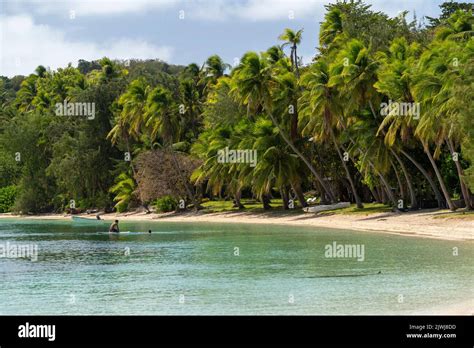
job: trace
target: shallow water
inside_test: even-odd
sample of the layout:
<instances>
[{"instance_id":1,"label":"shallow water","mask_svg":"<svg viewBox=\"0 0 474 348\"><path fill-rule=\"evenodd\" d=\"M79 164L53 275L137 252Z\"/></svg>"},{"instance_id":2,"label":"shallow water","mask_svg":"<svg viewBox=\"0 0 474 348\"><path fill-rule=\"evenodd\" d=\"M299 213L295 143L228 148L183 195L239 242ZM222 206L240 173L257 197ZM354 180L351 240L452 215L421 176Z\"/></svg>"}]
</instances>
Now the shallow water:
<instances>
[{"instance_id":1,"label":"shallow water","mask_svg":"<svg viewBox=\"0 0 474 348\"><path fill-rule=\"evenodd\" d=\"M79 225L66 221L0 219L0 245L37 245L37 261L26 258L0 258L0 314L37 315L60 314L227 314L398 314L415 313L439 306L449 306L472 298L474 242L449 241L319 228L266 225L144 222L140 223L121 222L121 230L133 232L117 236L106 233L107 225ZM325 257L325 245L340 244L364 245L364 260ZM453 248L458 248L458 256L453 255ZM154 233L136 233L150 230Z\"/></svg>"}]
</instances>

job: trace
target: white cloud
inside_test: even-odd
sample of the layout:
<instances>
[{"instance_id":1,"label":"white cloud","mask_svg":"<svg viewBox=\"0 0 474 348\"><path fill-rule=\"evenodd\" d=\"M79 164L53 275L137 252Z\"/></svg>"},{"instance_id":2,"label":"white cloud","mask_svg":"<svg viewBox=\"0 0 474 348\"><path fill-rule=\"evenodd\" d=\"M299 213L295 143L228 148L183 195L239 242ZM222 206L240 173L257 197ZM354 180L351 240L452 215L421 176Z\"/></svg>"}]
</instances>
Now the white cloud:
<instances>
[{"instance_id":1,"label":"white cloud","mask_svg":"<svg viewBox=\"0 0 474 348\"><path fill-rule=\"evenodd\" d=\"M69 63L77 64L78 59L93 60L106 56L112 59L122 59L135 58L140 59L157 58L167 61L171 59L173 49L167 46L159 47L142 40L122 39L113 42L101 44L90 42L68 40L63 32L45 25L36 25L30 16L24 15L0 17L1 38L0 47L0 75L13 76L19 74L25 75L31 73L39 65L49 66L53 69L65 66Z\"/></svg>"},{"instance_id":2,"label":"white cloud","mask_svg":"<svg viewBox=\"0 0 474 348\"><path fill-rule=\"evenodd\" d=\"M307 18L315 15L320 12L324 5L329 0L249 0L242 2L234 2L226 0L216 0L212 1L206 0L189 2L188 6L190 13L190 18L196 19L215 20L226 20L231 18L252 21L286 20Z\"/></svg>"},{"instance_id":3,"label":"white cloud","mask_svg":"<svg viewBox=\"0 0 474 348\"><path fill-rule=\"evenodd\" d=\"M27 8L32 11L38 14L45 15L51 14L69 16L70 11L74 11L76 16L92 16L96 15L105 16L133 13L141 13L152 10L163 9L171 7L176 4L176 0L70 0L66 1L44 0L17 0L14 4L8 3L14 11L24 12Z\"/></svg>"},{"instance_id":4,"label":"white cloud","mask_svg":"<svg viewBox=\"0 0 474 348\"><path fill-rule=\"evenodd\" d=\"M86 16L110 16L154 12L162 10L171 10L176 11L176 18L179 10L185 10L185 18L218 21L233 19L252 21L289 20L290 10L296 19L315 17L321 18L325 11L324 5L335 2L335 0L71 0L67 1L43 0L21 0L13 1L3 0L9 14L31 12L35 15L50 15L69 16L70 10L74 11L77 17ZM392 16L396 15L398 11L415 9L429 11L425 14L437 13L438 5L442 0L399 0L395 1L379 0L364 0L368 4L372 4L374 10L380 10Z\"/></svg>"}]
</instances>

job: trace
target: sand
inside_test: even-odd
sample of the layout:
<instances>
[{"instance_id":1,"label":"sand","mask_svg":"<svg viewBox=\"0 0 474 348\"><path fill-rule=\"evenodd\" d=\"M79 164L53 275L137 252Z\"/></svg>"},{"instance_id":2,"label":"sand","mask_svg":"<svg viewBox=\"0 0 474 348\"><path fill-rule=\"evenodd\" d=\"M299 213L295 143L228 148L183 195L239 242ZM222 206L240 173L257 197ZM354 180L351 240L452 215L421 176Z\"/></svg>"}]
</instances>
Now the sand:
<instances>
[{"instance_id":1,"label":"sand","mask_svg":"<svg viewBox=\"0 0 474 348\"><path fill-rule=\"evenodd\" d=\"M187 222L273 224L297 226L322 227L383 233L398 234L408 236L443 239L448 240L472 240L474 236L474 218L467 219L452 215L448 210L425 210L423 211L401 213L397 212L362 214L336 214L326 213L322 214L275 211L257 213L245 211L237 211L217 213L197 213L189 212L185 213L149 214L142 212L101 214L102 219L107 220L146 221ZM70 215L50 214L48 215L20 216L24 219L70 219ZM0 218L11 217L21 217L13 214L0 214ZM78 216L94 218L94 214L83 214Z\"/></svg>"}]
</instances>

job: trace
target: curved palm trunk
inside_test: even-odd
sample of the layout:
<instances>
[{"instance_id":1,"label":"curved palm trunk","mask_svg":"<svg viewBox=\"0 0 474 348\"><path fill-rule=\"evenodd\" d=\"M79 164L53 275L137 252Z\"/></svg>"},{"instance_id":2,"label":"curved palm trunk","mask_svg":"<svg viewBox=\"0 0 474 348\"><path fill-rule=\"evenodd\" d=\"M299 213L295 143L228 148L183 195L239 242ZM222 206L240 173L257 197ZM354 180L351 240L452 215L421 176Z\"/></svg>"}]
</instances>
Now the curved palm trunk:
<instances>
[{"instance_id":1,"label":"curved palm trunk","mask_svg":"<svg viewBox=\"0 0 474 348\"><path fill-rule=\"evenodd\" d=\"M395 209L398 210L395 197L394 196L388 183L384 176L377 170L376 170L375 166L371 160L369 159L368 161L370 166L374 172L380 179L385 190L387 195L389 199L392 203ZM353 137L349 137L350 141L356 146L356 142L351 138ZM363 155L363 151L359 148L357 148L358 152L362 155ZM379 198L383 199L382 195L380 194L379 193ZM375 196L373 197L377 199Z\"/></svg>"},{"instance_id":2,"label":"curved palm trunk","mask_svg":"<svg viewBox=\"0 0 474 348\"><path fill-rule=\"evenodd\" d=\"M335 203L336 199L326 183L324 182L322 178L309 161L296 147L289 139L284 133L277 122L272 113L268 113L274 125L278 130L283 139L287 144L295 153L305 164L315 177L319 183L330 199L331 203Z\"/></svg>"},{"instance_id":3,"label":"curved palm trunk","mask_svg":"<svg viewBox=\"0 0 474 348\"><path fill-rule=\"evenodd\" d=\"M393 155L396 159L400 166L405 177L410 197L410 209L413 210L418 209L418 203L416 197L415 191L414 191L410 176L405 165L401 159L396 153L395 151L391 150L390 150Z\"/></svg>"},{"instance_id":4,"label":"curved palm trunk","mask_svg":"<svg viewBox=\"0 0 474 348\"><path fill-rule=\"evenodd\" d=\"M403 203L403 209L405 206L405 191L404 186L403 186L397 169L393 161L391 160L390 159L391 166L393 169L395 174L399 189L399 193Z\"/></svg>"},{"instance_id":5,"label":"curved palm trunk","mask_svg":"<svg viewBox=\"0 0 474 348\"><path fill-rule=\"evenodd\" d=\"M448 191L445 185L444 181L436 163L431 153L427 144L423 144L423 147L426 154L434 170L442 191L446 201L449 209L453 211L456 210L456 209L451 199Z\"/></svg>"},{"instance_id":6,"label":"curved palm trunk","mask_svg":"<svg viewBox=\"0 0 474 348\"><path fill-rule=\"evenodd\" d=\"M372 189L369 188L374 199L376 203L381 203L382 201L381 197L380 196L379 192L377 188L377 186L373 186L375 187Z\"/></svg>"},{"instance_id":7,"label":"curved palm trunk","mask_svg":"<svg viewBox=\"0 0 474 348\"><path fill-rule=\"evenodd\" d=\"M454 160L457 171L463 197L466 207L467 211L472 209L472 204L469 191L463 179L464 174L461 166L458 159L457 161L456 161L455 162ZM453 143L451 139L447 138L446 140L452 155L455 152L455 148Z\"/></svg>"},{"instance_id":8,"label":"curved palm trunk","mask_svg":"<svg viewBox=\"0 0 474 348\"><path fill-rule=\"evenodd\" d=\"M438 206L439 208L443 208L445 206L443 197L442 196L436 185L433 180L426 171L420 163L419 163L405 151L401 149L400 151L406 158L412 162L428 181L433 191L438 202Z\"/></svg>"},{"instance_id":9,"label":"curved palm trunk","mask_svg":"<svg viewBox=\"0 0 474 348\"><path fill-rule=\"evenodd\" d=\"M371 165L372 167L375 172L379 177L382 183L389 200L392 204L395 209L398 210L397 203L397 202L389 184L388 183L386 179L381 173L377 171L373 165L372 163Z\"/></svg>"},{"instance_id":10,"label":"curved palm trunk","mask_svg":"<svg viewBox=\"0 0 474 348\"><path fill-rule=\"evenodd\" d=\"M341 161L343 166L346 173L346 176L350 184L351 188L357 207L357 208L361 209L364 207L355 187L354 181L353 180L346 163L342 155L338 144L332 128L330 128L330 134L334 145Z\"/></svg>"}]
</instances>

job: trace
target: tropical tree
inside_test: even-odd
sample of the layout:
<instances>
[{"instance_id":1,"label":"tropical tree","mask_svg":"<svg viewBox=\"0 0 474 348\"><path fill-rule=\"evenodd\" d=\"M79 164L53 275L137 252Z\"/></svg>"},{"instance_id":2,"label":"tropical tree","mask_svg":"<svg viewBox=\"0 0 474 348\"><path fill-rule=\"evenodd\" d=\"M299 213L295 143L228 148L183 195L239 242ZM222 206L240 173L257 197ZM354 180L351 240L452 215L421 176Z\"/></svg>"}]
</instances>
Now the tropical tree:
<instances>
[{"instance_id":1,"label":"tropical tree","mask_svg":"<svg viewBox=\"0 0 474 348\"><path fill-rule=\"evenodd\" d=\"M358 208L363 208L362 202L357 192L355 184L341 150L335 133L335 129L342 128L339 121L341 118L334 115L343 115L343 101L338 91L333 87L328 86L330 78L328 65L324 60L320 59L310 67L310 69L302 76L301 83L305 88L301 98L302 104L302 114L308 119L302 132L311 135L314 140L323 142L328 141L332 142L341 162L346 174L346 177L350 184L351 189Z\"/></svg>"},{"instance_id":2,"label":"tropical tree","mask_svg":"<svg viewBox=\"0 0 474 348\"><path fill-rule=\"evenodd\" d=\"M248 52L243 57L239 65L233 70L232 77L234 86L232 88L231 92L242 104L247 106L247 113L265 113L272 121L279 131L279 133L283 139L292 150L308 167L332 202L336 200L330 188L308 159L298 149L291 141L284 130L280 126L273 112L273 100L271 90L274 83L271 67L266 59L262 56L254 52Z\"/></svg>"}]
</instances>

